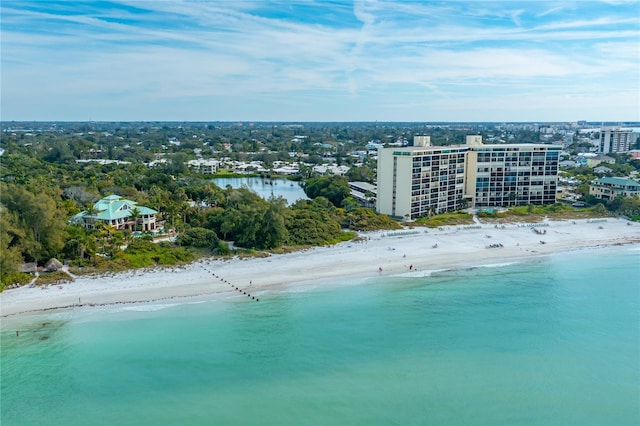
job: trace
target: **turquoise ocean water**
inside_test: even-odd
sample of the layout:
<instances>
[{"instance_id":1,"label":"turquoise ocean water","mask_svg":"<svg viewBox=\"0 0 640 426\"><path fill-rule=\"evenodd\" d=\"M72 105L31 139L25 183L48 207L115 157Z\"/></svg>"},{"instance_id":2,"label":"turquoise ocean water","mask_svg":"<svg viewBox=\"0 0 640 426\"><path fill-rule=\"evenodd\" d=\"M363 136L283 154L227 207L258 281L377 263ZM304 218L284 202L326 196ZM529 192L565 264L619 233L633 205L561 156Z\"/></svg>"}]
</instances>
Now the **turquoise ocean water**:
<instances>
[{"instance_id":1,"label":"turquoise ocean water","mask_svg":"<svg viewBox=\"0 0 640 426\"><path fill-rule=\"evenodd\" d=\"M435 424L636 425L640 423L640 249L628 246L560 254L533 262L448 272L420 278L381 277L356 285L319 288L308 291L264 294L258 304L241 298L185 304L78 310L5 321L1 335L1 425L141 425L256 424L335 425L350 424ZM12 327L22 327L19 338Z\"/></svg>"}]
</instances>

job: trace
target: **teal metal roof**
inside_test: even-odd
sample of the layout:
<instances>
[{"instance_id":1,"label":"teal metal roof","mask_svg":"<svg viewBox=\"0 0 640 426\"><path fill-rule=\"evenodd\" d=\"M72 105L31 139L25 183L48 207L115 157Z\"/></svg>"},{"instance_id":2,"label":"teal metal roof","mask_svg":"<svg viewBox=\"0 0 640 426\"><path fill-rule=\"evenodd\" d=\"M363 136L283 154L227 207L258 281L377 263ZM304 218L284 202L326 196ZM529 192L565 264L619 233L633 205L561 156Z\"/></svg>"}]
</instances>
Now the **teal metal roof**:
<instances>
[{"instance_id":1,"label":"teal metal roof","mask_svg":"<svg viewBox=\"0 0 640 426\"><path fill-rule=\"evenodd\" d=\"M150 215L155 214L158 212L148 207L138 206L136 202L127 199L123 199L116 195L111 195L96 202L93 207L96 212L92 217L101 220L111 220L131 217L132 209L137 208L141 216L142 215Z\"/></svg>"},{"instance_id":2,"label":"teal metal roof","mask_svg":"<svg viewBox=\"0 0 640 426\"><path fill-rule=\"evenodd\" d=\"M147 207L141 206L137 206L138 210L139 210L141 215L149 215L159 213L155 210Z\"/></svg>"},{"instance_id":3,"label":"teal metal roof","mask_svg":"<svg viewBox=\"0 0 640 426\"><path fill-rule=\"evenodd\" d=\"M601 178L596 180L597 183L604 184L624 186L633 187L640 187L640 183L634 181L629 179L612 177Z\"/></svg>"},{"instance_id":4,"label":"teal metal roof","mask_svg":"<svg viewBox=\"0 0 640 426\"><path fill-rule=\"evenodd\" d=\"M83 219L86 214L86 210L85 210L73 216L69 221L71 223L82 223Z\"/></svg>"}]
</instances>

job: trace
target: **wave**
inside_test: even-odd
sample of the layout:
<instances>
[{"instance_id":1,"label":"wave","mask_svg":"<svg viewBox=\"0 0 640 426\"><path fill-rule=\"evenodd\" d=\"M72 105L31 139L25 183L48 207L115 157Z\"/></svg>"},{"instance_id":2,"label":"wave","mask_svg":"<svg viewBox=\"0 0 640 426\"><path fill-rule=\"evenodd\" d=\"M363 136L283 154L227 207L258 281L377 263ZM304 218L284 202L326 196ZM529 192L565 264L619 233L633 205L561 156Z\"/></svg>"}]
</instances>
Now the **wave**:
<instances>
[{"instance_id":1,"label":"wave","mask_svg":"<svg viewBox=\"0 0 640 426\"><path fill-rule=\"evenodd\" d=\"M399 274L393 275L397 277L410 278L420 278L431 277L436 274L443 273L459 271L471 270L483 268L491 269L492 268L500 268L509 266L517 264L519 262L505 262L501 263L498 263L475 265L469 267L459 268L436 269L432 270L416 270Z\"/></svg>"},{"instance_id":2,"label":"wave","mask_svg":"<svg viewBox=\"0 0 640 426\"><path fill-rule=\"evenodd\" d=\"M519 263L517 262L506 262L502 263L488 264L479 265L475 265L471 268L497 268L509 266Z\"/></svg>"},{"instance_id":3,"label":"wave","mask_svg":"<svg viewBox=\"0 0 640 426\"><path fill-rule=\"evenodd\" d=\"M293 287L283 288L271 290L271 293L275 296L280 295L295 294L312 293L317 291L321 291L327 289L317 286L302 286L300 287ZM247 296L242 295L245 297Z\"/></svg>"},{"instance_id":4,"label":"wave","mask_svg":"<svg viewBox=\"0 0 640 426\"><path fill-rule=\"evenodd\" d=\"M179 306L190 305L194 305L206 303L213 301L219 300L220 298L211 297L204 300L188 301L187 300L179 302L173 303L153 303L145 302L135 303L131 305L127 306L119 307L112 311L123 311L146 312L150 312L157 311L174 307Z\"/></svg>"},{"instance_id":5,"label":"wave","mask_svg":"<svg viewBox=\"0 0 640 426\"><path fill-rule=\"evenodd\" d=\"M146 312L150 312L157 311L170 308L177 306L184 305L180 303L170 303L168 304L142 304L122 307L117 310L122 311L127 311Z\"/></svg>"},{"instance_id":6,"label":"wave","mask_svg":"<svg viewBox=\"0 0 640 426\"><path fill-rule=\"evenodd\" d=\"M416 270L404 273L393 275L397 277L417 278L421 278L430 277L434 274L441 272L444 272L452 270L450 269L437 269L433 270Z\"/></svg>"}]
</instances>

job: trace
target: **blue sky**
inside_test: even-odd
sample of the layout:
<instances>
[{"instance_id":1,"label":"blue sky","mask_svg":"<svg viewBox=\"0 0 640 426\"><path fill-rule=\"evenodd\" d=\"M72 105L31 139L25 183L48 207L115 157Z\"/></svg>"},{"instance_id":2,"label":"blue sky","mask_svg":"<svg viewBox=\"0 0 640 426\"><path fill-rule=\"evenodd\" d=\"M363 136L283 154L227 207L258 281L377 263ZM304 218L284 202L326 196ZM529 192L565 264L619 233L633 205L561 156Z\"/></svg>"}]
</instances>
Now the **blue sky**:
<instances>
[{"instance_id":1,"label":"blue sky","mask_svg":"<svg viewBox=\"0 0 640 426\"><path fill-rule=\"evenodd\" d=\"M47 120L326 121L640 121L640 1L441 1L187 1L24 1L2 0L1 7L1 120Z\"/></svg>"}]
</instances>

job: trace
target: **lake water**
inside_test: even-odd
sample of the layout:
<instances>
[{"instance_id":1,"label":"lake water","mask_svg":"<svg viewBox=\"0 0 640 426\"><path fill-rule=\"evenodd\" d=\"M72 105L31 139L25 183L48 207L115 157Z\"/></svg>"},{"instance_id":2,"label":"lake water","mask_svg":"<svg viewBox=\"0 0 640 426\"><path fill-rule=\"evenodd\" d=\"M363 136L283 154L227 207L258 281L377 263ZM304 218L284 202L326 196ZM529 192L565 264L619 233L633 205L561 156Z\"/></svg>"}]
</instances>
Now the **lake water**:
<instances>
[{"instance_id":1,"label":"lake water","mask_svg":"<svg viewBox=\"0 0 640 426\"><path fill-rule=\"evenodd\" d=\"M287 200L287 204L290 205L301 199L308 199L299 182L292 181L285 179L264 179L260 177L236 177L234 178L217 178L212 180L217 186L224 188L228 185L234 188L246 187L263 198L267 199L272 196L278 197L281 196Z\"/></svg>"},{"instance_id":2,"label":"lake water","mask_svg":"<svg viewBox=\"0 0 640 426\"><path fill-rule=\"evenodd\" d=\"M424 424L463 425L525 424L538 425L636 425L640 423L640 253L638 245L567 253L532 262L442 273L427 277L379 277L358 285L324 287L308 291L264 293L258 303L241 298L174 305L158 304L58 312L21 318L22 333L16 338L14 328L1 331L1 425L217 425L221 424L328 425Z\"/></svg>"}]
</instances>

